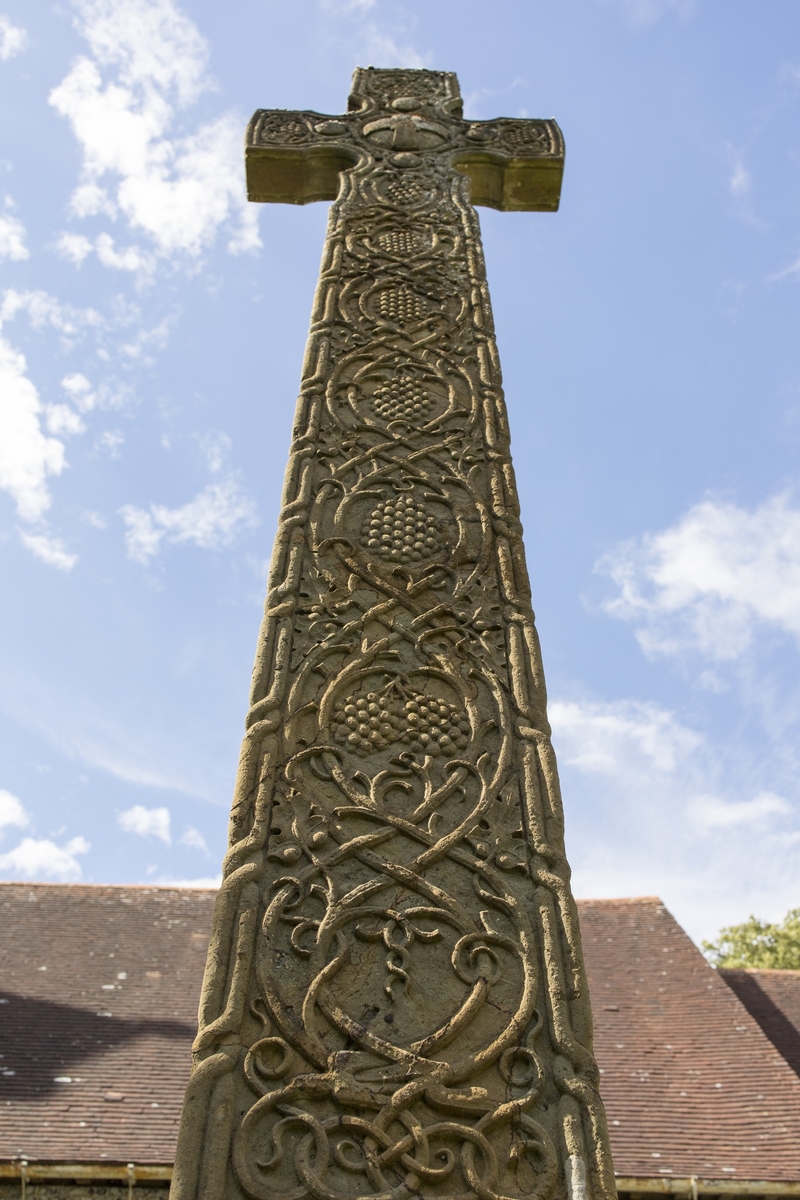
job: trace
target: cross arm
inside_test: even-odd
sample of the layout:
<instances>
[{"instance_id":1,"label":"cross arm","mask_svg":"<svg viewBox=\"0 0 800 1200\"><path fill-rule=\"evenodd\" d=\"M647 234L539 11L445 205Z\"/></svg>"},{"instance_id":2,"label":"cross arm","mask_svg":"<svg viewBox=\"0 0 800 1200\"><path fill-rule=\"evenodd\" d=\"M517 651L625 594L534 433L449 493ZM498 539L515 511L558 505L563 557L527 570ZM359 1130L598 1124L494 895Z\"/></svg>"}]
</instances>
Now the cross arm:
<instances>
[{"instance_id":1,"label":"cross arm","mask_svg":"<svg viewBox=\"0 0 800 1200\"><path fill-rule=\"evenodd\" d=\"M555 120L511 119L497 119L486 121L464 122L453 159L454 165L471 179L471 203L504 211L556 211L559 205L565 155L564 138Z\"/></svg>"},{"instance_id":2,"label":"cross arm","mask_svg":"<svg viewBox=\"0 0 800 1200\"><path fill-rule=\"evenodd\" d=\"M248 126L245 143L246 178L248 199L252 201L303 204L319 200L334 200L338 192L340 172L351 167L358 161L359 153L355 145L350 143L354 119L351 114L334 117L310 111L275 110L257 110Z\"/></svg>"},{"instance_id":3,"label":"cross arm","mask_svg":"<svg viewBox=\"0 0 800 1200\"><path fill-rule=\"evenodd\" d=\"M441 106L429 113L420 102L400 98L382 112L352 111L337 117L309 111L257 110L247 128L245 155L248 198L252 201L303 204L318 200L335 200L339 187L339 174L370 153L380 152L405 165L422 162L421 156L446 154L453 165L471 179L471 203L508 211L554 211L558 208L564 164L564 139L554 120L508 119L469 122Z\"/></svg>"}]
</instances>

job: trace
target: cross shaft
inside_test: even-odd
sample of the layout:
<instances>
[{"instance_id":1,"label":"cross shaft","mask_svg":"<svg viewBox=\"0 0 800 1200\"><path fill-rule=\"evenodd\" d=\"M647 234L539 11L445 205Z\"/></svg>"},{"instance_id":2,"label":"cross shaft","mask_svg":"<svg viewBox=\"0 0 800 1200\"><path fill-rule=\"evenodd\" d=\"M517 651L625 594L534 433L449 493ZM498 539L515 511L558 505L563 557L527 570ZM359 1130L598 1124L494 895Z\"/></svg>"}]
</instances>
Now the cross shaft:
<instances>
[{"instance_id":1,"label":"cross shaft","mask_svg":"<svg viewBox=\"0 0 800 1200\"><path fill-rule=\"evenodd\" d=\"M474 199L503 208L555 209L564 154L554 122L463 122L455 75L440 72L357 70L348 115L258 112L247 133L250 196L301 203L335 194L314 306L230 823L230 844L218 901L173 1181L176 1200L612 1200L614 1181L591 1041L591 1017L563 840L563 818L521 533L504 400Z\"/></svg>"}]
</instances>

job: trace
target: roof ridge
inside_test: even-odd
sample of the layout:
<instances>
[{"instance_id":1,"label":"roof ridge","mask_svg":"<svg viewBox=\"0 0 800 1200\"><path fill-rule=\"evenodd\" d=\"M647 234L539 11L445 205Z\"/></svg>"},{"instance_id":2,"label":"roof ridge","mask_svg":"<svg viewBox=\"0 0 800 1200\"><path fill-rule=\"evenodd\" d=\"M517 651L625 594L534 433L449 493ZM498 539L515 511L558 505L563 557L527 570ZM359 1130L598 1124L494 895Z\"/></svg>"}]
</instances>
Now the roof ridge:
<instances>
[{"instance_id":1,"label":"roof ridge","mask_svg":"<svg viewBox=\"0 0 800 1200\"><path fill-rule=\"evenodd\" d=\"M729 973L764 974L789 975L795 975L800 976L800 968L779 968L757 967L717 967L716 969L721 973Z\"/></svg>"},{"instance_id":2,"label":"roof ridge","mask_svg":"<svg viewBox=\"0 0 800 1200\"><path fill-rule=\"evenodd\" d=\"M0 884L0 888L11 887L50 890L96 891L105 890L130 891L157 891L198 892L217 892L219 888L206 885L145 883L131 884L105 883L87 883L83 882L69 883L50 883L38 881L2 880Z\"/></svg>"}]
</instances>

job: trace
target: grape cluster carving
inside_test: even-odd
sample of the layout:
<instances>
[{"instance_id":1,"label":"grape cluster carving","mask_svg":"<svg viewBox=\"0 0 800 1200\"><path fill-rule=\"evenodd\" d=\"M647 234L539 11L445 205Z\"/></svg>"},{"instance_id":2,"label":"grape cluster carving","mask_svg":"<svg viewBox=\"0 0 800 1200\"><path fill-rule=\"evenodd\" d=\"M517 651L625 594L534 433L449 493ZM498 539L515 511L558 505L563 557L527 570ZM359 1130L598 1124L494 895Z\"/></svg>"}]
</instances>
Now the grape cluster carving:
<instances>
[{"instance_id":1,"label":"grape cluster carving","mask_svg":"<svg viewBox=\"0 0 800 1200\"><path fill-rule=\"evenodd\" d=\"M392 682L381 690L349 695L333 714L331 728L334 739L342 746L363 756L397 745L419 750L431 756L448 755L464 750L468 744L470 731L469 718L464 710L447 701Z\"/></svg>"},{"instance_id":2,"label":"grape cluster carving","mask_svg":"<svg viewBox=\"0 0 800 1200\"><path fill-rule=\"evenodd\" d=\"M424 299L404 284L397 287L384 288L378 295L378 310L384 319L405 321L411 319L421 319L425 314L427 306Z\"/></svg>"},{"instance_id":3,"label":"grape cluster carving","mask_svg":"<svg viewBox=\"0 0 800 1200\"><path fill-rule=\"evenodd\" d=\"M436 517L408 493L380 500L362 526L361 539L363 546L373 554L388 561L406 564L418 562L435 556L443 549L442 531Z\"/></svg>"},{"instance_id":4,"label":"grape cluster carving","mask_svg":"<svg viewBox=\"0 0 800 1200\"><path fill-rule=\"evenodd\" d=\"M386 231L378 235L377 241L381 250L395 254L409 254L414 252L422 246L422 239L419 234L412 230L400 230Z\"/></svg>"},{"instance_id":5,"label":"grape cluster carving","mask_svg":"<svg viewBox=\"0 0 800 1200\"><path fill-rule=\"evenodd\" d=\"M410 376L399 376L377 388L372 394L372 405L377 414L386 421L401 419L424 418L431 406L430 394L424 384Z\"/></svg>"},{"instance_id":6,"label":"grape cluster carving","mask_svg":"<svg viewBox=\"0 0 800 1200\"><path fill-rule=\"evenodd\" d=\"M412 205L420 203L426 196L427 190L422 181L417 179L399 178L390 182L385 188L385 194L388 200L394 203L404 205Z\"/></svg>"}]
</instances>

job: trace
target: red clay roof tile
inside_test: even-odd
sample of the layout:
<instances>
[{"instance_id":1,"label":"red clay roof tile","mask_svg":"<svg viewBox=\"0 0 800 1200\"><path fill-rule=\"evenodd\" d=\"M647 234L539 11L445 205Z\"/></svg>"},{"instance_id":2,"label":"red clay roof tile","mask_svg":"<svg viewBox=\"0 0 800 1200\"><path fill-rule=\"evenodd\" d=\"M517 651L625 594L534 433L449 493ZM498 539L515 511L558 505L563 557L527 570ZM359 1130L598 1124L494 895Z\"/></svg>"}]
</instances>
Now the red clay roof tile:
<instances>
[{"instance_id":1,"label":"red clay roof tile","mask_svg":"<svg viewBox=\"0 0 800 1200\"><path fill-rule=\"evenodd\" d=\"M602 1074L601 1090L609 1117L615 1170L625 1176L675 1175L722 1179L792 1181L800 1180L800 1081L718 972L713 970L663 905L655 897L622 901L579 901L578 906L595 1022L595 1049Z\"/></svg>"},{"instance_id":2,"label":"red clay roof tile","mask_svg":"<svg viewBox=\"0 0 800 1200\"><path fill-rule=\"evenodd\" d=\"M722 969L718 972L736 994L764 1031L769 1039L800 1077L800 970L750 969L744 970Z\"/></svg>"}]
</instances>

